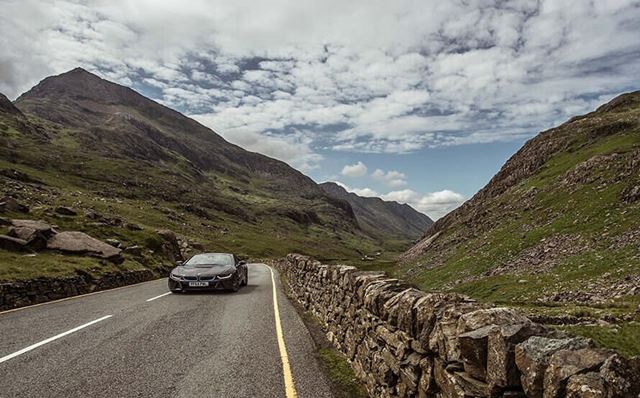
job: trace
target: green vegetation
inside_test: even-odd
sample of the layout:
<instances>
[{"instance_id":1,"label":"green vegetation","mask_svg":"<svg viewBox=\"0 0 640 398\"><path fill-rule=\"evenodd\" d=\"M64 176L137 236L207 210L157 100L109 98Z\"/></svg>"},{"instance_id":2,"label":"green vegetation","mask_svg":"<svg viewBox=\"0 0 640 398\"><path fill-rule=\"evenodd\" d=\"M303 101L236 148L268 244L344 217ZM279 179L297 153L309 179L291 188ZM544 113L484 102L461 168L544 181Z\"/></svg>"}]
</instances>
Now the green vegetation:
<instances>
[{"instance_id":1,"label":"green vegetation","mask_svg":"<svg viewBox=\"0 0 640 398\"><path fill-rule=\"evenodd\" d=\"M320 348L319 355L330 379L334 384L339 386L337 397L352 398L363 398L368 396L361 385L359 384L355 375L352 369L344 356L336 350L331 348Z\"/></svg>"},{"instance_id":2,"label":"green vegetation","mask_svg":"<svg viewBox=\"0 0 640 398\"><path fill-rule=\"evenodd\" d=\"M593 339L598 346L613 349L624 355L631 357L640 355L640 339L637 337L640 336L640 324L636 322L624 324L601 326L566 326L559 328L572 333Z\"/></svg>"},{"instance_id":3,"label":"green vegetation","mask_svg":"<svg viewBox=\"0 0 640 398\"><path fill-rule=\"evenodd\" d=\"M577 326L570 328L577 333L591 335L599 344L629 352L638 353L640 340L636 323L628 323L629 318L638 320L639 297L630 293L640 276L640 200L626 195L640 186L640 93L626 95L619 105L578 118L537 137L513 158L483 192L437 230L439 234L426 251L393 268L388 263L374 264L372 268L385 270L398 277L405 277L424 290L459 292L485 302L518 307L531 315L557 317L572 316L597 322L604 319L619 323L619 327Z\"/></svg>"}]
</instances>

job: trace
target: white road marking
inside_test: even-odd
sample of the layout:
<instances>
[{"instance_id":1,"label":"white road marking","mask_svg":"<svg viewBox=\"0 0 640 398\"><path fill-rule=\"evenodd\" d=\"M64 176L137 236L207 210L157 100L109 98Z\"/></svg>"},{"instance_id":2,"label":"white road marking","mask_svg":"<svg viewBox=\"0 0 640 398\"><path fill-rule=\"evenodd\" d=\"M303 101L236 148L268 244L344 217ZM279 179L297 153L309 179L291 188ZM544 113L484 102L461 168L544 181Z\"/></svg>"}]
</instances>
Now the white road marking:
<instances>
[{"instance_id":1,"label":"white road marking","mask_svg":"<svg viewBox=\"0 0 640 398\"><path fill-rule=\"evenodd\" d=\"M282 329L278 303L276 286L273 269L267 265L271 274L273 298L273 304L274 308L276 332L279 349L282 363L286 398L296 398L297 395L290 366Z\"/></svg>"},{"instance_id":2,"label":"white road marking","mask_svg":"<svg viewBox=\"0 0 640 398\"><path fill-rule=\"evenodd\" d=\"M172 294L172 292L168 292L163 294L162 294L152 298L145 300L148 302L152 301L167 295Z\"/></svg>"},{"instance_id":3,"label":"white road marking","mask_svg":"<svg viewBox=\"0 0 640 398\"><path fill-rule=\"evenodd\" d=\"M100 318L77 327L42 341L22 349L18 351L8 355L0 358L0 363L1 363L25 353L46 344L63 337L73 333L87 327L112 317L114 315L108 315Z\"/></svg>"}]
</instances>

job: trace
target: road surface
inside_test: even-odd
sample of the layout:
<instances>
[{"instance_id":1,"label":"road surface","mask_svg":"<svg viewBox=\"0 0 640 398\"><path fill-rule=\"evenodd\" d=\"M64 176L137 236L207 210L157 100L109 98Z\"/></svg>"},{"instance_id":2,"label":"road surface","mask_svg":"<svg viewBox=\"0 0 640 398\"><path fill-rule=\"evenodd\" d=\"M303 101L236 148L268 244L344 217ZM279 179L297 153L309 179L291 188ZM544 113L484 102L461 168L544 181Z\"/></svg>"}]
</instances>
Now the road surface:
<instances>
[{"instance_id":1,"label":"road surface","mask_svg":"<svg viewBox=\"0 0 640 398\"><path fill-rule=\"evenodd\" d=\"M0 397L293 397L332 397L330 384L320 370L310 335L293 307L282 292L277 274L272 278L271 270L265 264L250 264L249 269L249 284L237 293L208 293L168 294L166 278L159 280L7 312L0 314ZM286 376L286 361L289 365L291 378ZM282 330L282 339L278 339L278 330Z\"/></svg>"}]
</instances>

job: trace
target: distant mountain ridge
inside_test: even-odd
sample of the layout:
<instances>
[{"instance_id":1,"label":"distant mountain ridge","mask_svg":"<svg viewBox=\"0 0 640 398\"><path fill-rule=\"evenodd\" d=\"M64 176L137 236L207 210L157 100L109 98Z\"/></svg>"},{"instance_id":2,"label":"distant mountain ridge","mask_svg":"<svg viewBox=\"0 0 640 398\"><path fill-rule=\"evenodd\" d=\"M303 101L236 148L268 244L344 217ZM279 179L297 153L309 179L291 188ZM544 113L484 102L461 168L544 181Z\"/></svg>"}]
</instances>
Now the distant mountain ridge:
<instances>
[{"instance_id":1,"label":"distant mountain ridge","mask_svg":"<svg viewBox=\"0 0 640 398\"><path fill-rule=\"evenodd\" d=\"M376 236L395 236L407 239L416 239L422 235L434 222L426 215L417 211L407 204L401 204L394 201L385 201L380 198L374 197L362 197L354 193L348 192L341 186L333 182L320 183L320 187L329 195L339 199L344 200L350 203L360 227L371 235Z\"/></svg>"}]
</instances>

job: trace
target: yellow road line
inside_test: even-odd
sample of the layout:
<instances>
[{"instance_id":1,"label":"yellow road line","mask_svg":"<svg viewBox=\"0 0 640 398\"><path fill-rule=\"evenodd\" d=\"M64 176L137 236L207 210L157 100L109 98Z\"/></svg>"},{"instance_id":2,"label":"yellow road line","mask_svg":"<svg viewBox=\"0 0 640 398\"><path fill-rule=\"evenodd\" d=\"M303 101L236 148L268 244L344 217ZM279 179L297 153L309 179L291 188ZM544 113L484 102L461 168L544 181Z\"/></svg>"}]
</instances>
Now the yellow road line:
<instances>
[{"instance_id":1,"label":"yellow road line","mask_svg":"<svg viewBox=\"0 0 640 398\"><path fill-rule=\"evenodd\" d=\"M273 303L275 318L276 332L283 370L286 398L296 398L297 394L294 383L287 352L282 329L278 303L276 286L273 269L269 266L267 266L271 272L271 276L273 292Z\"/></svg>"}]
</instances>

